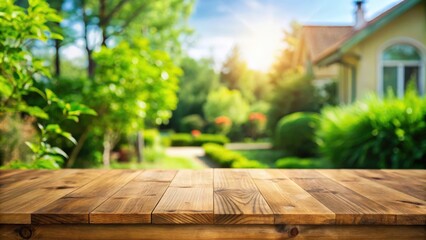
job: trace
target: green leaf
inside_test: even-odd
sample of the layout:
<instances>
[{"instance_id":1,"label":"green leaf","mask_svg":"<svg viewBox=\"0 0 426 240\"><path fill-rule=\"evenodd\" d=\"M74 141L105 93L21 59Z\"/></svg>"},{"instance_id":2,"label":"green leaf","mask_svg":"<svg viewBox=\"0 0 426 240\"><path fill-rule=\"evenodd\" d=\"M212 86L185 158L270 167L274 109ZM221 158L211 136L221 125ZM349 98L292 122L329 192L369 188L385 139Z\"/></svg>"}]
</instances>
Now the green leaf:
<instances>
[{"instance_id":1,"label":"green leaf","mask_svg":"<svg viewBox=\"0 0 426 240\"><path fill-rule=\"evenodd\" d=\"M45 129L46 129L46 131L51 132L58 133L56 134L61 134L63 132L61 128L58 124L48 124Z\"/></svg>"},{"instance_id":2,"label":"green leaf","mask_svg":"<svg viewBox=\"0 0 426 240\"><path fill-rule=\"evenodd\" d=\"M26 141L25 144L30 148L33 153L37 153L39 150L39 146L33 143Z\"/></svg>"},{"instance_id":3,"label":"green leaf","mask_svg":"<svg viewBox=\"0 0 426 240\"><path fill-rule=\"evenodd\" d=\"M68 155L61 149L57 147L52 147L54 148L51 148L47 151L50 153L51 153L63 156L64 158L68 158Z\"/></svg>"},{"instance_id":4,"label":"green leaf","mask_svg":"<svg viewBox=\"0 0 426 240\"><path fill-rule=\"evenodd\" d=\"M58 99L55 93L49 89L45 89L46 97L46 98L48 102L48 104L51 104L51 102L56 102Z\"/></svg>"},{"instance_id":5,"label":"green leaf","mask_svg":"<svg viewBox=\"0 0 426 240\"><path fill-rule=\"evenodd\" d=\"M72 143L77 144L77 142L75 138L70 134L72 133L66 132L60 132L62 133L58 133L72 142Z\"/></svg>"},{"instance_id":6,"label":"green leaf","mask_svg":"<svg viewBox=\"0 0 426 240\"><path fill-rule=\"evenodd\" d=\"M25 112L31 115L32 116L37 117L43 119L49 119L49 117L47 113L40 108L36 106L32 106L20 105L19 110L23 112Z\"/></svg>"},{"instance_id":7,"label":"green leaf","mask_svg":"<svg viewBox=\"0 0 426 240\"><path fill-rule=\"evenodd\" d=\"M37 93L45 99L46 99L46 96L44 92L37 88L32 86L32 87L29 88L29 91Z\"/></svg>"},{"instance_id":8,"label":"green leaf","mask_svg":"<svg viewBox=\"0 0 426 240\"><path fill-rule=\"evenodd\" d=\"M69 116L66 118L75 122L79 122L79 118L76 116Z\"/></svg>"},{"instance_id":9,"label":"green leaf","mask_svg":"<svg viewBox=\"0 0 426 240\"><path fill-rule=\"evenodd\" d=\"M2 96L9 97L12 93L12 86L10 86L10 85L4 77L0 76L0 94L1 92L0 96Z\"/></svg>"}]
</instances>

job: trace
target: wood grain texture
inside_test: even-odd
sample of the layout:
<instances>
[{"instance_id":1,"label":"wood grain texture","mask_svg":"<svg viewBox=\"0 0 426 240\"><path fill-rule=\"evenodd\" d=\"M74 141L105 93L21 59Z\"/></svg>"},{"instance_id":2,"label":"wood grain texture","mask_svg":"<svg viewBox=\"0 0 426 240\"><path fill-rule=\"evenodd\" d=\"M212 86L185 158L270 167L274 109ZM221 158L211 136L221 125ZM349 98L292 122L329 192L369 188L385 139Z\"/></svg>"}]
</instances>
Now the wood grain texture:
<instances>
[{"instance_id":1,"label":"wood grain texture","mask_svg":"<svg viewBox=\"0 0 426 240\"><path fill-rule=\"evenodd\" d=\"M252 177L259 190L273 211L275 218L275 224L335 224L335 214L298 185L282 174L280 170L258 170L256 171L249 171Z\"/></svg>"},{"instance_id":2,"label":"wood grain texture","mask_svg":"<svg viewBox=\"0 0 426 240\"><path fill-rule=\"evenodd\" d=\"M20 195L10 199L0 202L0 223L17 224L22 223L31 224L31 213L45 206L84 185L102 173L100 170L88 170L84 171L74 170L68 170L61 175L54 177L51 176L40 184L29 189L25 192L20 192Z\"/></svg>"},{"instance_id":3,"label":"wood grain texture","mask_svg":"<svg viewBox=\"0 0 426 240\"><path fill-rule=\"evenodd\" d=\"M35 240L35 239L54 240L60 239L65 240L83 239L90 240L107 240L118 239L135 240L162 239L166 240L209 239L285 239L319 240L341 239L348 240L386 240L390 239L407 240L425 239L426 235L426 229L422 226L379 226L347 225L241 225L147 225L126 224L122 225L73 224L64 224L60 225L39 225L32 226L10 225L0 225L0 235L1 239L23 239L19 235L19 231L30 229L31 237L26 239ZM295 236L290 233L292 229L294 234L294 228L299 233Z\"/></svg>"},{"instance_id":4,"label":"wood grain texture","mask_svg":"<svg viewBox=\"0 0 426 240\"><path fill-rule=\"evenodd\" d=\"M247 170L214 169L214 222L217 224L274 224L274 215L267 202L257 188L250 175Z\"/></svg>"},{"instance_id":5,"label":"wood grain texture","mask_svg":"<svg viewBox=\"0 0 426 240\"><path fill-rule=\"evenodd\" d=\"M153 182L170 182L175 176L177 172L176 170L148 170L143 172L134 179L134 181Z\"/></svg>"},{"instance_id":6,"label":"wood grain texture","mask_svg":"<svg viewBox=\"0 0 426 240\"><path fill-rule=\"evenodd\" d=\"M34 212L31 216L31 222L37 224L68 223L89 223L89 213L115 193L127 183L137 176L141 172L130 170L109 170L101 174L101 176L76 190L60 198L46 206Z\"/></svg>"},{"instance_id":7,"label":"wood grain texture","mask_svg":"<svg viewBox=\"0 0 426 240\"><path fill-rule=\"evenodd\" d=\"M109 223L151 223L151 214L168 187L172 178L176 172L174 171L160 173L158 178L153 177L159 171L151 170L147 170L140 174L98 207L90 213L90 223L102 224ZM168 182L164 179L171 179Z\"/></svg>"},{"instance_id":8,"label":"wood grain texture","mask_svg":"<svg viewBox=\"0 0 426 240\"><path fill-rule=\"evenodd\" d=\"M319 201L325 206L336 214L336 224L374 224L378 225L383 224L397 224L396 217L391 210L353 191L315 171L311 170L301 170L300 172L301 176L309 174L312 176L318 174L322 175L317 178L302 178L299 176L295 178L290 178ZM282 171L286 174L288 172Z\"/></svg>"},{"instance_id":9,"label":"wood grain texture","mask_svg":"<svg viewBox=\"0 0 426 240\"><path fill-rule=\"evenodd\" d=\"M213 176L211 168L210 170L197 170L189 171L181 170L178 172L152 214L152 223L159 224L213 224Z\"/></svg>"},{"instance_id":10,"label":"wood grain texture","mask_svg":"<svg viewBox=\"0 0 426 240\"><path fill-rule=\"evenodd\" d=\"M360 177L354 174L349 170L317 170L322 174L338 182L342 185L358 193L375 202L384 206L393 212L389 214L396 215L396 223L400 225L426 225L426 215L423 214L426 212L426 202L388 187L382 185L373 181Z\"/></svg>"},{"instance_id":11,"label":"wood grain texture","mask_svg":"<svg viewBox=\"0 0 426 240\"><path fill-rule=\"evenodd\" d=\"M426 201L426 186L425 179L426 171L422 170L423 174L421 176L411 175L410 174L414 170L383 171L385 170L352 170L354 174L356 174L360 176L394 189L407 194L415 197L424 201Z\"/></svg>"},{"instance_id":12,"label":"wood grain texture","mask_svg":"<svg viewBox=\"0 0 426 240\"><path fill-rule=\"evenodd\" d=\"M37 170L26 171L18 170L0 171L0 223L15 224L86 224L97 225L120 224L124 225L133 224L200 224L237 225L258 224L313 224L322 226L367 225L382 225L403 226L426 225L425 189L426 183L425 170L277 170L211 169L194 171L190 170L89 170L65 169L57 171Z\"/></svg>"}]
</instances>

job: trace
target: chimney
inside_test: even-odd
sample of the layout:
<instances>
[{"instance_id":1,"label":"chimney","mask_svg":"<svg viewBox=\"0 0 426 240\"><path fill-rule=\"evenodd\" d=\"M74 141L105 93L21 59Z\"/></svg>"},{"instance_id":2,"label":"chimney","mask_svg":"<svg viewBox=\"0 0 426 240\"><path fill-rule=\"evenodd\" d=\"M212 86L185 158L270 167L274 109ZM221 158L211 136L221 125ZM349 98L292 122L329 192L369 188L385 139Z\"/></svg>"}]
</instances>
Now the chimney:
<instances>
[{"instance_id":1,"label":"chimney","mask_svg":"<svg viewBox=\"0 0 426 240\"><path fill-rule=\"evenodd\" d=\"M355 17L355 22L354 29L356 30L360 29L366 25L366 20L365 20L363 4L364 4L364 0L356 0L355 2L356 6Z\"/></svg>"}]
</instances>

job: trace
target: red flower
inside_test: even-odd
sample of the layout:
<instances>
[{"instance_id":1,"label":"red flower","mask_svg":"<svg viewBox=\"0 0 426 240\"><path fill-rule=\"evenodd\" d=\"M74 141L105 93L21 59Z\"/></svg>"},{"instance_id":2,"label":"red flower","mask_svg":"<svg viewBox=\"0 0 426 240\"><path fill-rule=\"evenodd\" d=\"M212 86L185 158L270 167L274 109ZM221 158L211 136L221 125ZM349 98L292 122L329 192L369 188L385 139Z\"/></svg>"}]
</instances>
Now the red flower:
<instances>
[{"instance_id":1,"label":"red flower","mask_svg":"<svg viewBox=\"0 0 426 240\"><path fill-rule=\"evenodd\" d=\"M215 122L216 125L231 125L232 123L232 122L228 117L224 116L220 116L216 118L214 122Z\"/></svg>"},{"instance_id":2,"label":"red flower","mask_svg":"<svg viewBox=\"0 0 426 240\"><path fill-rule=\"evenodd\" d=\"M192 130L191 133L193 137L197 137L197 136L201 135L201 131L197 130Z\"/></svg>"},{"instance_id":3,"label":"red flower","mask_svg":"<svg viewBox=\"0 0 426 240\"><path fill-rule=\"evenodd\" d=\"M252 121L257 121L262 122L266 121L266 117L265 115L261 113L254 112L249 115L249 120Z\"/></svg>"}]
</instances>

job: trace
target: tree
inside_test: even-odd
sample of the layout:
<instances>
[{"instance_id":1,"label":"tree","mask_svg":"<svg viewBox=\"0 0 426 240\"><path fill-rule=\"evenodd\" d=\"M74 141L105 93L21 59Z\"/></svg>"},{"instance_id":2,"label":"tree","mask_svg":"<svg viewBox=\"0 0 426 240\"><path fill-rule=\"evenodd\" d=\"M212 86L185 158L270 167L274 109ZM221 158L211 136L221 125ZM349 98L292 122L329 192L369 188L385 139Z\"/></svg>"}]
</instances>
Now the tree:
<instances>
[{"instance_id":1,"label":"tree","mask_svg":"<svg viewBox=\"0 0 426 240\"><path fill-rule=\"evenodd\" d=\"M274 134L276 125L281 118L291 113L298 112L318 112L320 107L320 102L315 88L312 84L312 76L307 75L303 75L299 72L295 71L290 71L285 74L277 84L272 93L272 97L270 101L270 108L268 114L268 122L267 127L270 133Z\"/></svg>"},{"instance_id":2,"label":"tree","mask_svg":"<svg viewBox=\"0 0 426 240\"><path fill-rule=\"evenodd\" d=\"M239 46L234 46L234 47L226 60L223 65L220 75L220 82L222 83L228 88L232 90L237 89L241 89L241 80L247 68L246 64L242 59L241 61L240 51L238 47Z\"/></svg>"},{"instance_id":3,"label":"tree","mask_svg":"<svg viewBox=\"0 0 426 240\"><path fill-rule=\"evenodd\" d=\"M224 116L229 117L233 124L240 125L246 121L249 111L249 105L238 90L230 90L224 87L210 93L207 98L207 102L204 106L204 113L208 121L213 122L217 117Z\"/></svg>"},{"instance_id":4,"label":"tree","mask_svg":"<svg viewBox=\"0 0 426 240\"><path fill-rule=\"evenodd\" d=\"M94 59L97 63L97 72L95 80L90 86L89 94L86 98L90 105L98 111L99 118L92 122L85 132L93 129L103 136L103 158L105 167L109 165L110 152L122 134L128 134L140 131L146 124L157 125L166 122L171 117L171 113L177 103L178 77L181 73L180 69L174 65L168 54L163 51L150 49L147 39L134 39L129 42L122 42L113 48L104 47L94 55ZM85 142L81 140L77 143L81 145ZM70 167L74 162L69 162Z\"/></svg>"},{"instance_id":5,"label":"tree","mask_svg":"<svg viewBox=\"0 0 426 240\"><path fill-rule=\"evenodd\" d=\"M192 10L194 0L167 0L157 1L153 0L141 1L119 0L108 1L104 0L93 1L81 0L74 0L74 5L81 13L81 18L84 28L82 38L85 43L85 49L87 53L88 67L88 76L93 80L96 64L93 58L93 52L102 46L113 45L123 39L135 36L144 37L151 40L151 46L158 49L166 50L171 53L176 53L180 51L180 38L182 34L189 32L186 26L185 22ZM111 40L111 44L107 43Z\"/></svg>"},{"instance_id":6,"label":"tree","mask_svg":"<svg viewBox=\"0 0 426 240\"><path fill-rule=\"evenodd\" d=\"M213 68L213 61L210 59L206 59L196 60L185 56L181 62L181 66L183 73L179 83L179 91L178 95L179 101L176 109L173 113L173 115L170 121L170 125L177 131L182 131L180 123L185 116L195 114L203 116L203 106L206 102L207 96L210 92L217 88L218 84L218 77Z\"/></svg>"},{"instance_id":7,"label":"tree","mask_svg":"<svg viewBox=\"0 0 426 240\"><path fill-rule=\"evenodd\" d=\"M290 22L290 30L284 32L284 36L283 41L286 47L282 51L275 62L270 73L270 80L274 85L278 84L278 81L282 80L283 75L290 70L295 67L293 61L295 52L299 44L299 38L302 26L297 22Z\"/></svg>"}]
</instances>

